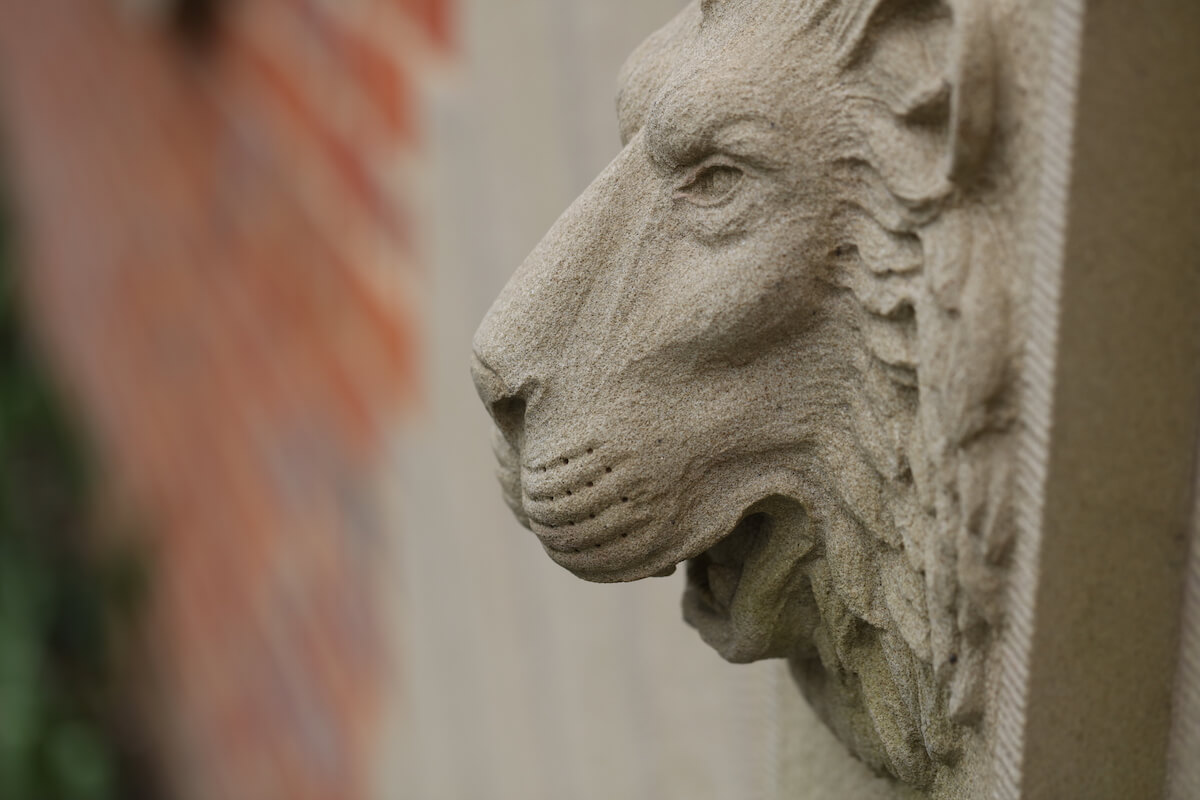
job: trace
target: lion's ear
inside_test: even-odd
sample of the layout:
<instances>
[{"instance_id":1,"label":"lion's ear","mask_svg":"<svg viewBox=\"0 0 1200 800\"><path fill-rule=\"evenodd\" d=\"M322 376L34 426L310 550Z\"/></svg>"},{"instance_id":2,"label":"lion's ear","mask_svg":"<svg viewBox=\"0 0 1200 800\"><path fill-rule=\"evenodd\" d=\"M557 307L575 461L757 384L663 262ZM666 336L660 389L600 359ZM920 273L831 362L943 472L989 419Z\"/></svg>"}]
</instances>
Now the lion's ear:
<instances>
[{"instance_id":1,"label":"lion's ear","mask_svg":"<svg viewBox=\"0 0 1200 800\"><path fill-rule=\"evenodd\" d=\"M874 109L863 109L864 127L868 132L868 145L882 174L903 173L900 195L928 195L943 187L968 185L985 160L993 132L995 60L988 6L984 0L860 0L846 4L835 34L840 43L840 66ZM872 112L886 108L884 117Z\"/></svg>"}]
</instances>

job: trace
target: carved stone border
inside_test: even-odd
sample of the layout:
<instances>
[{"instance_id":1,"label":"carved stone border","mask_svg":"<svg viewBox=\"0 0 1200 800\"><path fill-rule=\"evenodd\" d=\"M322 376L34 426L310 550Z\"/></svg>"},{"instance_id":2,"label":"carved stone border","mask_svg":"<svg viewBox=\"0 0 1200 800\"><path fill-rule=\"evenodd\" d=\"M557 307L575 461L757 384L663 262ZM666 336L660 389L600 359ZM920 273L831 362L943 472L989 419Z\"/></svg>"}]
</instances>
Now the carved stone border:
<instances>
[{"instance_id":1,"label":"carved stone border","mask_svg":"<svg viewBox=\"0 0 1200 800\"><path fill-rule=\"evenodd\" d=\"M1200 109L1194 101L1200 63L1191 33L1200 28L1200 7L1184 3L1116 4L1058 0L1053 14L1044 160L1043 221L1038 235L1026 358L1022 441L1017 477L1020 539L1012 570L1008 629L998 653L994 796L1000 800L1073 797L1104 798L1161 797L1164 790L1170 714L1200 398L1200 170L1195 131L1200 129Z\"/></svg>"},{"instance_id":2,"label":"carved stone border","mask_svg":"<svg viewBox=\"0 0 1200 800\"><path fill-rule=\"evenodd\" d=\"M997 694L994 742L994 797L998 800L1018 800L1020 795L1030 651L1032 647L1044 497L1050 448L1062 270L1071 172L1080 41L1085 0L1061 0L1055 4L1047 39L1050 52L1047 74L1042 164L1041 217L1034 244L1028 317L1026 321L1026 346L1022 367L1022 427L1017 452L1014 495L1018 539L1010 572L1006 630L997 652Z\"/></svg>"}]
</instances>

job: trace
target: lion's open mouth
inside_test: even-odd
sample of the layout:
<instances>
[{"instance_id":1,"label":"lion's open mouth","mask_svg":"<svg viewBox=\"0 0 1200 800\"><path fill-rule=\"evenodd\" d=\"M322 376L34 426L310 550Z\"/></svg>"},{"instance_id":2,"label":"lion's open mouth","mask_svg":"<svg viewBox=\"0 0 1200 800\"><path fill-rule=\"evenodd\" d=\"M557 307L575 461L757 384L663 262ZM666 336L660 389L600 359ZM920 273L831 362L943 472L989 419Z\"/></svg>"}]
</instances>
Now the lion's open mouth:
<instances>
[{"instance_id":1,"label":"lion's open mouth","mask_svg":"<svg viewBox=\"0 0 1200 800\"><path fill-rule=\"evenodd\" d=\"M687 583L682 604L684 619L697 630L703 640L729 661L742 663L786 654L808 636L811 625L811 591L801 565L816 552L813 525L802 503L779 496L765 498L748 509L729 534L687 561Z\"/></svg>"},{"instance_id":2,"label":"lion's open mouth","mask_svg":"<svg viewBox=\"0 0 1200 800\"><path fill-rule=\"evenodd\" d=\"M768 519L762 514L752 514L741 521L730 534L705 551L687 561L687 586L684 597L684 615L688 622L697 628L729 625L732 606L744 569L746 558L763 536Z\"/></svg>"}]
</instances>

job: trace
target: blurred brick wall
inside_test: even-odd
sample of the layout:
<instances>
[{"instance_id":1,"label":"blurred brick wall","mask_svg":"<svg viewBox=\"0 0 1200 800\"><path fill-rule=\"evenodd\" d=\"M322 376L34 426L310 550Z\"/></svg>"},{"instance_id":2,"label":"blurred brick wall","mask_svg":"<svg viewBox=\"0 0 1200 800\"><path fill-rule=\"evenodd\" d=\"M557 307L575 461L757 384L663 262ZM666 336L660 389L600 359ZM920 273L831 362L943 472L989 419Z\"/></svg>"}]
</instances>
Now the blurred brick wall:
<instances>
[{"instance_id":1,"label":"blurred brick wall","mask_svg":"<svg viewBox=\"0 0 1200 800\"><path fill-rule=\"evenodd\" d=\"M188 38L157 16L116 0L0 0L0 134L23 226L27 292L35 326L96 439L115 486L134 500L154 543L154 582L148 625L156 686L152 712L170 782L183 798L305 799L367 797L379 698L390 666L374 591L383 540L370 488L385 436L420 399L415 282L420 273L412 241L413 197L406 176L420 167L416 96L420 74L449 58L453 39L450 0L228 0L208 35Z\"/></svg>"}]
</instances>

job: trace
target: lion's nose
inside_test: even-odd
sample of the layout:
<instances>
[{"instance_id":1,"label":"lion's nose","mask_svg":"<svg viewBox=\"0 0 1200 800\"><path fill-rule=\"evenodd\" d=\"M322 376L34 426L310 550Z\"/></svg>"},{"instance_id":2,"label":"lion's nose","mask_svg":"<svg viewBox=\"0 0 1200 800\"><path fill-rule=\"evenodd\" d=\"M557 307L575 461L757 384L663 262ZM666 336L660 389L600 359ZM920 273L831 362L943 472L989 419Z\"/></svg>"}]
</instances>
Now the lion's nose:
<instances>
[{"instance_id":1,"label":"lion's nose","mask_svg":"<svg viewBox=\"0 0 1200 800\"><path fill-rule=\"evenodd\" d=\"M523 388L511 389L491 366L490 367L476 352L472 357L471 373L478 394L501 432L514 447L519 447L524 424L526 403Z\"/></svg>"}]
</instances>

